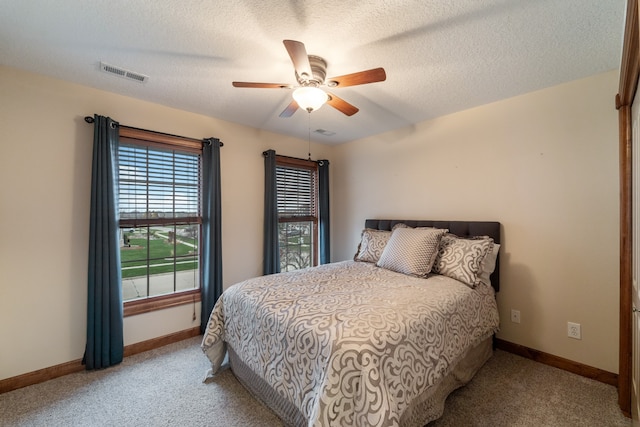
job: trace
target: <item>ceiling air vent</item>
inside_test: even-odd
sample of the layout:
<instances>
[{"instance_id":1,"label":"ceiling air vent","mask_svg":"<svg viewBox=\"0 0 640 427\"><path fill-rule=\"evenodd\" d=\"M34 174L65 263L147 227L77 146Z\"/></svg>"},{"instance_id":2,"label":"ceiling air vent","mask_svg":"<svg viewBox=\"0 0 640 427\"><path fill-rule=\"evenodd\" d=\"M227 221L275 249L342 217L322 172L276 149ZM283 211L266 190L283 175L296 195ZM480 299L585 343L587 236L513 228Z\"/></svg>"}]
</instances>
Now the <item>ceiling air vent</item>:
<instances>
[{"instance_id":1,"label":"ceiling air vent","mask_svg":"<svg viewBox=\"0 0 640 427\"><path fill-rule=\"evenodd\" d=\"M103 62L101 62L100 67L102 71L110 74L120 76L120 77L136 81L140 83L146 83L149 77L145 75L127 70L123 68L114 66Z\"/></svg>"},{"instance_id":2,"label":"ceiling air vent","mask_svg":"<svg viewBox=\"0 0 640 427\"><path fill-rule=\"evenodd\" d=\"M326 130L324 129L317 129L313 132L320 134L324 136L332 136L336 134L335 132Z\"/></svg>"}]
</instances>

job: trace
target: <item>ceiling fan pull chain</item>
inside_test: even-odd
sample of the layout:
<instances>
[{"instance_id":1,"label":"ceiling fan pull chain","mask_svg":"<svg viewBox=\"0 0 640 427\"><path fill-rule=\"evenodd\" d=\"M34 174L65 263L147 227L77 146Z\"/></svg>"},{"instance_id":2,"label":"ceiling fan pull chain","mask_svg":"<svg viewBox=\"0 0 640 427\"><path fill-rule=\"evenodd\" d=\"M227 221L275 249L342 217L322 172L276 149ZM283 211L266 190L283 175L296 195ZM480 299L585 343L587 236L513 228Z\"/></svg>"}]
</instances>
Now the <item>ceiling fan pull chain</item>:
<instances>
[{"instance_id":1,"label":"ceiling fan pull chain","mask_svg":"<svg viewBox=\"0 0 640 427\"><path fill-rule=\"evenodd\" d=\"M310 123L311 111L309 111L308 114L308 160L311 160L311 155L310 150L311 152L310 143Z\"/></svg>"}]
</instances>

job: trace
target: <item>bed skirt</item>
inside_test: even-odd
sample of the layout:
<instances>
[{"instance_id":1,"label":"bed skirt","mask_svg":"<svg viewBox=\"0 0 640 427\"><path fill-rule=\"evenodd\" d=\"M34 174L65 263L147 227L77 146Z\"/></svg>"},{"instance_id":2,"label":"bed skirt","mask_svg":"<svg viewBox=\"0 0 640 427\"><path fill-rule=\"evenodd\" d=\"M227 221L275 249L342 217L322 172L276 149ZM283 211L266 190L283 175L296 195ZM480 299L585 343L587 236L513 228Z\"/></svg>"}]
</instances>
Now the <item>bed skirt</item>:
<instances>
[{"instance_id":1,"label":"bed skirt","mask_svg":"<svg viewBox=\"0 0 640 427\"><path fill-rule=\"evenodd\" d=\"M436 386L430 388L421 396L402 414L400 426L413 426L420 427L442 416L446 399L450 393L469 382L477 372L493 354L493 337L491 336L470 349L467 353L455 366L448 375L441 380ZM234 374L241 384L256 398L262 402L277 414L285 425L299 427L308 425L307 421L302 413L290 402L282 397L265 381L245 365L231 347L227 346L230 366Z\"/></svg>"}]
</instances>

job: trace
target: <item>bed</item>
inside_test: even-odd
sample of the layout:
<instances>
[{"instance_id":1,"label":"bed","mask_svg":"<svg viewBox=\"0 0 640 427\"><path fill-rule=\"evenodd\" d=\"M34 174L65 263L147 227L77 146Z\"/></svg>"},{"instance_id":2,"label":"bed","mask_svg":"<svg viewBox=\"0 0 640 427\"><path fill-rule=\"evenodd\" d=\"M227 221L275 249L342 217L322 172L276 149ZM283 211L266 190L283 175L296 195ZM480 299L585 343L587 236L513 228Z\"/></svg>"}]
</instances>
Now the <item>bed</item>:
<instances>
[{"instance_id":1,"label":"bed","mask_svg":"<svg viewBox=\"0 0 640 427\"><path fill-rule=\"evenodd\" d=\"M496 222L472 221L415 221L367 219L354 259L301 270L249 279L228 288L214 306L202 342L202 349L211 362L210 375L215 376L227 353L232 372L250 392L274 411L287 426L422 426L442 415L446 398L452 391L468 382L493 353L492 338L499 326L495 294L499 289L500 224Z\"/></svg>"}]
</instances>

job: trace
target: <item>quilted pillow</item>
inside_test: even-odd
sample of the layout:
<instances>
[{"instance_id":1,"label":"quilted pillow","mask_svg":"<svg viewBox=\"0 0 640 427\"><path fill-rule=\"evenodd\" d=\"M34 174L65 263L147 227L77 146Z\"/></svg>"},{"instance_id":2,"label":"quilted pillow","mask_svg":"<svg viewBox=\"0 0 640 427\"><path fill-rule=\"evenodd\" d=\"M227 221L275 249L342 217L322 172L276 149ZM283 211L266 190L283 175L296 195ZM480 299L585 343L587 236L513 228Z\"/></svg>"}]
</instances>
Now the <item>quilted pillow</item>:
<instances>
[{"instance_id":1,"label":"quilted pillow","mask_svg":"<svg viewBox=\"0 0 640 427\"><path fill-rule=\"evenodd\" d=\"M477 238L467 239L461 238L452 234L448 234L442 237L432 272L450 277L464 283L473 288L480 282L480 274L482 271L482 263L487 254L492 252L494 244L492 239L487 236Z\"/></svg>"},{"instance_id":2,"label":"quilted pillow","mask_svg":"<svg viewBox=\"0 0 640 427\"><path fill-rule=\"evenodd\" d=\"M368 229L363 229L361 236L361 241L354 259L356 261L376 263L379 259L391 235L391 231Z\"/></svg>"},{"instance_id":3,"label":"quilted pillow","mask_svg":"<svg viewBox=\"0 0 640 427\"><path fill-rule=\"evenodd\" d=\"M401 273L421 277L426 276L430 271L433 265L437 252L440 239L448 230L444 229L428 228L398 228L393 231L389 240L376 265L380 267Z\"/></svg>"}]
</instances>

